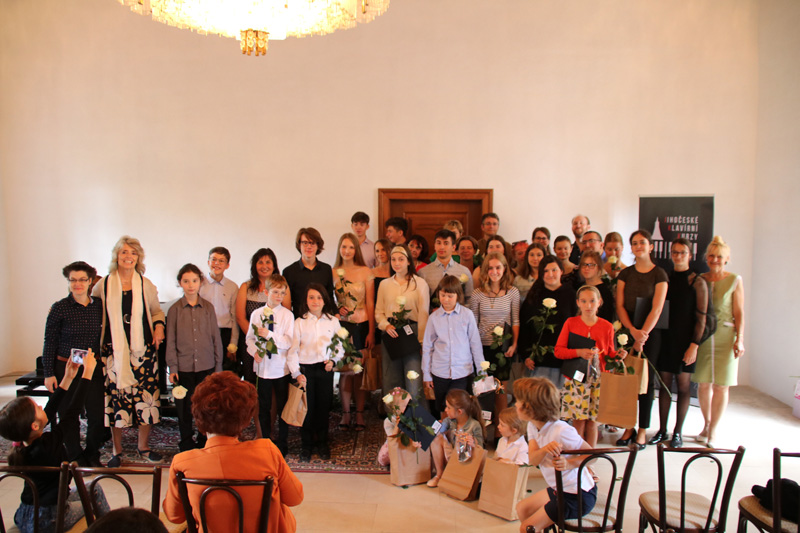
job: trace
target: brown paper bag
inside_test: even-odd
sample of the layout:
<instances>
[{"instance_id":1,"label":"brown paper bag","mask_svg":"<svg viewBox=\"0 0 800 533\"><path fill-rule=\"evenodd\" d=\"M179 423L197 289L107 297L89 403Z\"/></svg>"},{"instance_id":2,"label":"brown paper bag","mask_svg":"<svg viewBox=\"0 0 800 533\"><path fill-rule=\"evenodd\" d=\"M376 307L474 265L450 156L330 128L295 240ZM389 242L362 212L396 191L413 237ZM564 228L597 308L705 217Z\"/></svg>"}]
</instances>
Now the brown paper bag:
<instances>
[{"instance_id":1,"label":"brown paper bag","mask_svg":"<svg viewBox=\"0 0 800 533\"><path fill-rule=\"evenodd\" d=\"M400 486L412 485L424 483L431 479L431 458L430 449L424 451L413 446L413 444L403 445L399 436L391 436L388 438L390 465L390 480L393 485Z\"/></svg>"},{"instance_id":2,"label":"brown paper bag","mask_svg":"<svg viewBox=\"0 0 800 533\"><path fill-rule=\"evenodd\" d=\"M287 402L282 412L282 418L287 424L298 427L302 426L307 412L307 399L305 389L298 387L294 384L290 384Z\"/></svg>"},{"instance_id":3,"label":"brown paper bag","mask_svg":"<svg viewBox=\"0 0 800 533\"><path fill-rule=\"evenodd\" d=\"M376 390L380 388L379 369L379 362L375 357L364 358L363 365L364 369L362 379L361 390L368 391Z\"/></svg>"},{"instance_id":4,"label":"brown paper bag","mask_svg":"<svg viewBox=\"0 0 800 533\"><path fill-rule=\"evenodd\" d=\"M646 359L642 355L640 351L638 354L633 354L625 360L626 364L634 368L634 373L639 379L639 385L638 394L647 394L648 378L648 364Z\"/></svg>"},{"instance_id":5,"label":"brown paper bag","mask_svg":"<svg viewBox=\"0 0 800 533\"><path fill-rule=\"evenodd\" d=\"M599 407L597 422L623 428L632 428L636 426L638 398L640 381L640 376L633 374L617 374L602 372L600 376L600 390Z\"/></svg>"},{"instance_id":6,"label":"brown paper bag","mask_svg":"<svg viewBox=\"0 0 800 533\"><path fill-rule=\"evenodd\" d=\"M481 492L478 508L480 510L508 520L517 520L516 505L526 494L528 476L531 469L514 464L509 464L493 459L487 459L484 467Z\"/></svg>"},{"instance_id":7,"label":"brown paper bag","mask_svg":"<svg viewBox=\"0 0 800 533\"><path fill-rule=\"evenodd\" d=\"M441 492L455 499L466 501L475 499L486 459L486 451L482 448L477 446L473 448L473 455L469 462L459 462L455 451L453 451L438 485Z\"/></svg>"}]
</instances>

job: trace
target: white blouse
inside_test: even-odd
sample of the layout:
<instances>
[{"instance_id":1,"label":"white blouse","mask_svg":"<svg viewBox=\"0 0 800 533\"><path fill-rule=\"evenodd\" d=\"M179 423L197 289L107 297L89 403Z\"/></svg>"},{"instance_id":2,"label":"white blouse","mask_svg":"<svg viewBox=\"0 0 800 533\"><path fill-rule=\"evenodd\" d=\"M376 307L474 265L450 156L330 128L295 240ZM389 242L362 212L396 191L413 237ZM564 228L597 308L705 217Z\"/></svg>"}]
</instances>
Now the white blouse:
<instances>
[{"instance_id":1,"label":"white blouse","mask_svg":"<svg viewBox=\"0 0 800 533\"><path fill-rule=\"evenodd\" d=\"M329 346L333 336L341 326L337 318L324 314L319 318L310 313L306 313L303 317L295 320L292 343L287 355L288 368L293 378L297 378L300 374L300 364L311 364L320 363L332 359L335 363L342 359L344 354L340 344L335 353L330 353Z\"/></svg>"}]
</instances>

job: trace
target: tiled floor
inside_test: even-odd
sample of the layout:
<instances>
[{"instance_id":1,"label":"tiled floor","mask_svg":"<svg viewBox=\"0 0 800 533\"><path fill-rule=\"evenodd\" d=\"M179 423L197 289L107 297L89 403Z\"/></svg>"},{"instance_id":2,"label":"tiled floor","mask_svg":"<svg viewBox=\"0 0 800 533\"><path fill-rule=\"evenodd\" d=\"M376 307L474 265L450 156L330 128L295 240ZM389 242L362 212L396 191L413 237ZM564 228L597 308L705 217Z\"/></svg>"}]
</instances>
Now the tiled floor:
<instances>
[{"instance_id":1,"label":"tiled floor","mask_svg":"<svg viewBox=\"0 0 800 533\"><path fill-rule=\"evenodd\" d=\"M297 475L304 485L305 501L294 510L300 532L368 531L373 532L405 532L409 531L442 533L475 531L510 532L519 530L519 523L506 521L479 511L476 502L455 501L424 485L405 488L391 486L389 475L301 474ZM736 531L736 500L750 493L752 484L765 484L771 473L771 452L774 447L794 451L800 451L800 420L793 418L789 407L749 387L738 387L731 390L731 401L717 445L721 447L745 446L747 450L734 490L732 510L728 520L728 531ZM657 489L655 447L649 447L638 456L627 500L624 527L625 531L637 531L639 493ZM4 482L0 489L0 506L7 527L11 525L21 489L15 482ZM702 419L698 408L691 406L683 434L690 436L702 427ZM0 406L14 397L13 376L0 378ZM149 489L146 482L133 482L137 505L146 506L149 499ZM700 493L709 481L708 476L692 477L692 489ZM123 492L110 489L107 493L112 506L122 504ZM786 463L787 476L800 480L800 464ZM544 485L540 477L529 481L529 490L538 490ZM669 469L666 475L677 483L677 469ZM606 436L600 445L609 445L616 436Z\"/></svg>"}]
</instances>

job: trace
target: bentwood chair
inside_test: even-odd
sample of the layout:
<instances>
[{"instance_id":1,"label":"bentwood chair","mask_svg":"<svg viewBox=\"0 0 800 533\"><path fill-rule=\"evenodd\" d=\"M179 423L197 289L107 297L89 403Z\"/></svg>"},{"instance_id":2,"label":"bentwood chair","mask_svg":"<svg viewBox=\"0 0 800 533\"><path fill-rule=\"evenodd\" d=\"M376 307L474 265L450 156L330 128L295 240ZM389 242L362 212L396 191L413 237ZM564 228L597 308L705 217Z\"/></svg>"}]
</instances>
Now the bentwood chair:
<instances>
[{"instance_id":1,"label":"bentwood chair","mask_svg":"<svg viewBox=\"0 0 800 533\"><path fill-rule=\"evenodd\" d=\"M206 502L209 495L217 491L229 494L236 505L237 511L239 533L244 533L244 526L245 514L242 496L237 492L236 487L261 486L263 490L257 532L266 533L273 489L274 477L268 476L261 480L211 479L198 479L186 478L183 472L176 472L179 493L184 510L189 533L197 533L198 526L193 514L189 496L188 485L197 485L206 487L202 492L198 503L201 525L204 531L208 531L208 527L206 507ZM214 502L215 510L219 510L220 504L218 499ZM228 531L234 531L233 527Z\"/></svg>"},{"instance_id":2,"label":"bentwood chair","mask_svg":"<svg viewBox=\"0 0 800 533\"><path fill-rule=\"evenodd\" d=\"M601 462L607 462L610 467L607 477L604 470L597 483L598 491L596 503L591 512L576 519L565 520L565 503L563 497L563 487L562 472L556 470L556 480L558 511L558 520L551 528L559 532L572 531L581 533L622 532L625 502L629 485L638 449L634 447L624 448L601 448L578 450L566 450L561 452L562 455L586 455L578 467L578 499L579 515L583 515L583 500L581 482L582 472L595 464L599 472ZM615 498L615 492L619 472L618 462L625 461L624 471L620 480L619 487Z\"/></svg>"},{"instance_id":3,"label":"bentwood chair","mask_svg":"<svg viewBox=\"0 0 800 533\"><path fill-rule=\"evenodd\" d=\"M700 448L670 448L661 443L657 449L658 481L658 490L641 494L639 500L640 508L639 533L643 533L649 524L652 530L662 533L677 531L684 533L724 533L732 490L745 450L741 445L735 450ZM665 455L692 454L682 466L680 491L667 491L665 475ZM692 466L696 469L693 474L714 481L713 491L708 495L687 491L687 476ZM724 475L724 468L719 456L732 456L724 488L720 497L720 490ZM705 471L704 464L711 462L711 473ZM719 502L719 513L715 508Z\"/></svg>"},{"instance_id":4,"label":"bentwood chair","mask_svg":"<svg viewBox=\"0 0 800 533\"><path fill-rule=\"evenodd\" d=\"M757 497L752 495L741 498L738 503L739 510L738 533L746 533L748 522L752 523L759 531L773 533L798 533L798 523L783 518L782 499L781 472L781 457L800 457L800 453L782 453L777 447L773 451L772 502L773 500L772 510L763 507ZM794 504L795 513L800 509L800 500Z\"/></svg>"},{"instance_id":5,"label":"bentwood chair","mask_svg":"<svg viewBox=\"0 0 800 533\"><path fill-rule=\"evenodd\" d=\"M162 466L119 468L106 468L80 467L73 462L70 466L84 509L87 527L91 525L99 516L96 501L89 496L95 493L95 489L102 480L112 480L122 485L127 495L128 506L135 506L133 491L129 483L125 478L131 476L151 476L151 495L148 510L160 518L169 531L186 531L186 524L172 524L160 510L162 470ZM97 476L87 482L84 476Z\"/></svg>"},{"instance_id":6,"label":"bentwood chair","mask_svg":"<svg viewBox=\"0 0 800 533\"><path fill-rule=\"evenodd\" d=\"M31 489L33 498L34 512L37 519L34 523L34 533L38 532L43 525L38 522L40 503L40 496L32 476L43 473L58 474L59 478L55 528L56 533L64 533L64 519L69 489L69 464L64 462L58 467L36 466L18 466L0 465L0 484L4 480L10 478L19 478ZM1 508L0 510L0 533L6 533Z\"/></svg>"}]
</instances>

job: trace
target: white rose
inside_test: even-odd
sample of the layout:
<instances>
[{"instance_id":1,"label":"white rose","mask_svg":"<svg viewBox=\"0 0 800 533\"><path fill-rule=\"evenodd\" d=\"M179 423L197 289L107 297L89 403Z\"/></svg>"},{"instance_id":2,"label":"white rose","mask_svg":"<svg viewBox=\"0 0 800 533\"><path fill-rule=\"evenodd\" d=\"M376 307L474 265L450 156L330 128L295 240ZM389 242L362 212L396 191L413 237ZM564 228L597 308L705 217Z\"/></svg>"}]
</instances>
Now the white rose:
<instances>
[{"instance_id":1,"label":"white rose","mask_svg":"<svg viewBox=\"0 0 800 533\"><path fill-rule=\"evenodd\" d=\"M491 365L491 363L487 361L483 361L482 363L481 361L480 368L484 371L485 371L489 369Z\"/></svg>"},{"instance_id":2,"label":"white rose","mask_svg":"<svg viewBox=\"0 0 800 533\"><path fill-rule=\"evenodd\" d=\"M406 298L403 296L398 296L396 299L396 304L399 306L404 306L406 302Z\"/></svg>"},{"instance_id":3,"label":"white rose","mask_svg":"<svg viewBox=\"0 0 800 533\"><path fill-rule=\"evenodd\" d=\"M363 367L359 364L358 365L357 363L352 366L353 373L358 374L362 372L363 371Z\"/></svg>"},{"instance_id":4,"label":"white rose","mask_svg":"<svg viewBox=\"0 0 800 533\"><path fill-rule=\"evenodd\" d=\"M620 346L624 346L627 345L629 339L627 334L621 334L617 336L617 340Z\"/></svg>"},{"instance_id":5,"label":"white rose","mask_svg":"<svg viewBox=\"0 0 800 533\"><path fill-rule=\"evenodd\" d=\"M345 273L345 270L341 268L340 268L336 270L337 275L341 278L344 277Z\"/></svg>"},{"instance_id":6,"label":"white rose","mask_svg":"<svg viewBox=\"0 0 800 533\"><path fill-rule=\"evenodd\" d=\"M388 405L393 403L393 395L390 393L383 397L383 402Z\"/></svg>"},{"instance_id":7,"label":"white rose","mask_svg":"<svg viewBox=\"0 0 800 533\"><path fill-rule=\"evenodd\" d=\"M418 378L419 378L419 374L416 371L410 370L406 375L408 379L413 381L414 380Z\"/></svg>"},{"instance_id":8,"label":"white rose","mask_svg":"<svg viewBox=\"0 0 800 533\"><path fill-rule=\"evenodd\" d=\"M346 339L349 335L349 333L347 329L343 327L341 327L336 331L336 336L337 336L342 339Z\"/></svg>"},{"instance_id":9,"label":"white rose","mask_svg":"<svg viewBox=\"0 0 800 533\"><path fill-rule=\"evenodd\" d=\"M504 328L501 326L497 326L493 329L493 333L497 336L502 336L504 332Z\"/></svg>"},{"instance_id":10,"label":"white rose","mask_svg":"<svg viewBox=\"0 0 800 533\"><path fill-rule=\"evenodd\" d=\"M551 298L545 298L542 302L543 306L549 309L555 309L557 305L557 303L555 299Z\"/></svg>"},{"instance_id":11,"label":"white rose","mask_svg":"<svg viewBox=\"0 0 800 533\"><path fill-rule=\"evenodd\" d=\"M238 350L238 346L235 344L232 343L227 346L227 351L230 353L234 353Z\"/></svg>"},{"instance_id":12,"label":"white rose","mask_svg":"<svg viewBox=\"0 0 800 533\"><path fill-rule=\"evenodd\" d=\"M618 260L616 256L611 256L607 258L607 262L612 265L616 264Z\"/></svg>"},{"instance_id":13,"label":"white rose","mask_svg":"<svg viewBox=\"0 0 800 533\"><path fill-rule=\"evenodd\" d=\"M466 283L469 281L469 277L465 274L461 274L459 278L460 282L462 283Z\"/></svg>"},{"instance_id":14,"label":"white rose","mask_svg":"<svg viewBox=\"0 0 800 533\"><path fill-rule=\"evenodd\" d=\"M620 321L618 319L616 322L615 320L612 326L613 326L614 331L619 331L622 327L622 325Z\"/></svg>"},{"instance_id":15,"label":"white rose","mask_svg":"<svg viewBox=\"0 0 800 533\"><path fill-rule=\"evenodd\" d=\"M184 386L178 385L172 389L172 394L174 399L180 400L185 398L188 391Z\"/></svg>"},{"instance_id":16,"label":"white rose","mask_svg":"<svg viewBox=\"0 0 800 533\"><path fill-rule=\"evenodd\" d=\"M262 316L266 318L268 318L272 316L273 314L273 312L271 308L265 305L262 311Z\"/></svg>"}]
</instances>

